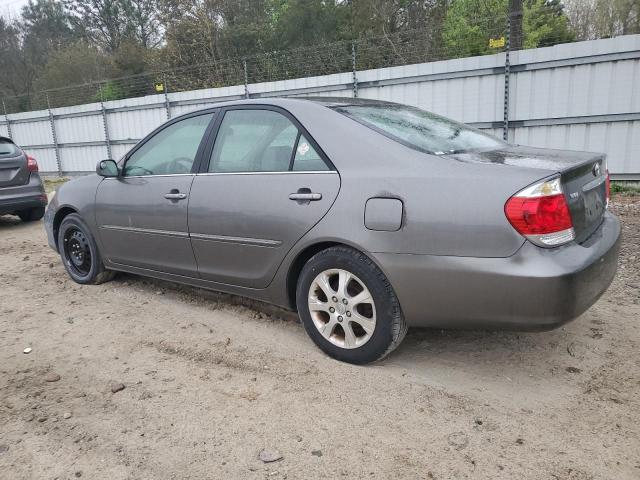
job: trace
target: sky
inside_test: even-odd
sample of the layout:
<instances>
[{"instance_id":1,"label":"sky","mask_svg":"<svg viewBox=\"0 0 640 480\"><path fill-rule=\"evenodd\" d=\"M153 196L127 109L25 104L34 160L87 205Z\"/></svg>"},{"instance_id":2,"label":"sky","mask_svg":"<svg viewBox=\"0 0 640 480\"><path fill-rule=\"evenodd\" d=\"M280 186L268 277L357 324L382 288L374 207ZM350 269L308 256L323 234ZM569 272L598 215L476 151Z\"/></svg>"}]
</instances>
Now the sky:
<instances>
[{"instance_id":1,"label":"sky","mask_svg":"<svg viewBox=\"0 0 640 480\"><path fill-rule=\"evenodd\" d=\"M28 3L28 0L0 0L0 15L6 18L18 18L21 8Z\"/></svg>"}]
</instances>

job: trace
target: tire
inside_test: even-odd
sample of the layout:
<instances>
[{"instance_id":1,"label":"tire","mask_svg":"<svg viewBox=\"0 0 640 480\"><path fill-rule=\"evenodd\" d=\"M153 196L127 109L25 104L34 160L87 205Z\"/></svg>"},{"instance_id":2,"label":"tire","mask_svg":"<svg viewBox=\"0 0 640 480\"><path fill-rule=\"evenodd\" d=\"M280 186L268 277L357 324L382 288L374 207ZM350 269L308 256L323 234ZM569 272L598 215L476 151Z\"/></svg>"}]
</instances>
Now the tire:
<instances>
[{"instance_id":1,"label":"tire","mask_svg":"<svg viewBox=\"0 0 640 480\"><path fill-rule=\"evenodd\" d=\"M36 207L27 210L23 210L16 212L21 221L26 222L31 222L38 221L42 219L45 213L45 207Z\"/></svg>"},{"instance_id":2,"label":"tire","mask_svg":"<svg viewBox=\"0 0 640 480\"><path fill-rule=\"evenodd\" d=\"M407 331L407 326L401 311L399 302L389 281L375 263L364 254L352 248L340 246L321 251L308 260L299 276L296 293L298 312L307 333L320 349L335 359L352 364L366 364L380 360L393 351L402 341Z\"/></svg>"},{"instance_id":3,"label":"tire","mask_svg":"<svg viewBox=\"0 0 640 480\"><path fill-rule=\"evenodd\" d=\"M64 267L69 275L76 283L97 285L109 281L115 276L115 272L105 269L100 256L97 245L88 227L78 214L73 213L64 218L59 228L58 237L58 247Z\"/></svg>"}]
</instances>

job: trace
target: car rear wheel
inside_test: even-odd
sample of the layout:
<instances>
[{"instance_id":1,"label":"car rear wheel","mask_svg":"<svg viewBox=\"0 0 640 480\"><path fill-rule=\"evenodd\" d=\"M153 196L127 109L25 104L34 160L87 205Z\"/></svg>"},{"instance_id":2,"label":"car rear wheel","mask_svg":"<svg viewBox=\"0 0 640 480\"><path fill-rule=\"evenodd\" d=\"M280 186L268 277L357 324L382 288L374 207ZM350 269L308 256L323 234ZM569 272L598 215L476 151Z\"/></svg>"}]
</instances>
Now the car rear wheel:
<instances>
[{"instance_id":1,"label":"car rear wheel","mask_svg":"<svg viewBox=\"0 0 640 480\"><path fill-rule=\"evenodd\" d=\"M356 250L348 247L332 247L313 256L303 268L298 281L296 297L299 314L306 331L319 348L332 357L349 363L364 364L382 359L397 347L405 336L407 328L398 300L389 282L383 273L367 256Z\"/></svg>"},{"instance_id":2,"label":"car rear wheel","mask_svg":"<svg viewBox=\"0 0 640 480\"><path fill-rule=\"evenodd\" d=\"M63 219L58 232L58 248L65 268L70 277L76 282L82 284L101 284L114 278L115 272L105 269L100 256L96 243L87 226L78 214L70 214Z\"/></svg>"},{"instance_id":3,"label":"car rear wheel","mask_svg":"<svg viewBox=\"0 0 640 480\"><path fill-rule=\"evenodd\" d=\"M38 221L42 219L45 213L45 207L36 207L30 209L18 211L16 213L20 219L24 222L29 222Z\"/></svg>"}]
</instances>

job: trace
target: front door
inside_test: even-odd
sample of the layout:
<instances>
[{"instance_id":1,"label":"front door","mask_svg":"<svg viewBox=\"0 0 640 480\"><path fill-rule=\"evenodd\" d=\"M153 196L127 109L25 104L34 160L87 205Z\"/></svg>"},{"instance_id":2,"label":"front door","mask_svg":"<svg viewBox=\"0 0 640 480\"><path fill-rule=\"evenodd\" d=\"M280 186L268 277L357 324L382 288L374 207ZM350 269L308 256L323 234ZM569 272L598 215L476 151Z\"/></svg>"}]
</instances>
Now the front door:
<instances>
[{"instance_id":1,"label":"front door","mask_svg":"<svg viewBox=\"0 0 640 480\"><path fill-rule=\"evenodd\" d=\"M206 170L195 177L191 191L189 209L189 230L201 277L215 282L254 288L264 288L270 283L283 259L292 246L326 214L336 197L340 186L339 176L306 132L284 112L253 108L228 109L221 120Z\"/></svg>"},{"instance_id":2,"label":"front door","mask_svg":"<svg viewBox=\"0 0 640 480\"><path fill-rule=\"evenodd\" d=\"M190 242L187 224L187 214L190 191L198 158L206 131L213 118L213 112L180 119L169 124L145 140L126 158L120 177L104 179L99 186L96 197L96 217L103 249L102 253L109 261L124 265L187 276L198 277L197 268Z\"/></svg>"}]
</instances>

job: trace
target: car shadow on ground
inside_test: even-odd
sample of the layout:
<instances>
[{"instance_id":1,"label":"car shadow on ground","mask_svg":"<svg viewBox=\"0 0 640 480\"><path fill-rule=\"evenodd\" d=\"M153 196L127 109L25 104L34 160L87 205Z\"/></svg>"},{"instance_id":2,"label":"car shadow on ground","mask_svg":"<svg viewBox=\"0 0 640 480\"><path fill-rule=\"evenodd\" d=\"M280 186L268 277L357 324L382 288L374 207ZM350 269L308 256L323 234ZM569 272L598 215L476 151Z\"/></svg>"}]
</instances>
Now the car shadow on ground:
<instances>
[{"instance_id":1,"label":"car shadow on ground","mask_svg":"<svg viewBox=\"0 0 640 480\"><path fill-rule=\"evenodd\" d=\"M489 363L504 361L504 357L515 356L546 355L548 349L555 349L564 342L567 335L564 329L546 332L525 332L506 330L453 329L449 330L430 328L410 328L404 341L388 358L384 363L393 363L418 362L424 365L433 357L445 357L452 361ZM269 319L299 324L300 320L297 313L272 305L245 297L213 291L120 272L113 281L124 287L134 285L155 294L175 295L175 301L180 302L186 299L204 304L219 304L219 307L240 308L246 309L245 314L251 318Z\"/></svg>"},{"instance_id":2,"label":"car shadow on ground","mask_svg":"<svg viewBox=\"0 0 640 480\"><path fill-rule=\"evenodd\" d=\"M0 230L20 228L27 228L35 223L33 222L26 223L21 221L19 217L11 215L0 215Z\"/></svg>"}]
</instances>

